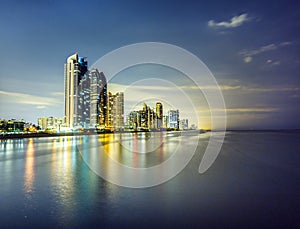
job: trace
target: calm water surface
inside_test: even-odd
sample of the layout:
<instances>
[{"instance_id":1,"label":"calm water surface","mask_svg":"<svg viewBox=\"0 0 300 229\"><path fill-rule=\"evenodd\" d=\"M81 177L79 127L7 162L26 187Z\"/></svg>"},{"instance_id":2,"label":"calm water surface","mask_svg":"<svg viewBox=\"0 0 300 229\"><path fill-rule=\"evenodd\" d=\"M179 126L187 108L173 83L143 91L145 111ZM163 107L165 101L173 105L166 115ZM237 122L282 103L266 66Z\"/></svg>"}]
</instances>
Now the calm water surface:
<instances>
[{"instance_id":1,"label":"calm water surface","mask_svg":"<svg viewBox=\"0 0 300 229\"><path fill-rule=\"evenodd\" d=\"M95 136L81 136L0 140L0 228L31 228L35 226L46 227L64 227L73 228L106 226L141 226L145 227L162 226L191 226L204 228L211 227L239 226L245 228L261 227L288 228L300 228L300 171L299 167L300 157L300 133L294 132L228 132L222 149L216 161L206 173L198 174L198 167L209 139L209 134L201 134L195 155L183 171L171 180L161 185L143 189L124 188L108 182L95 174L84 161L80 152L82 143L88 141L90 148L96 148L100 153L103 149L110 157L126 165L138 168L154 166L168 159L177 147L179 135L159 132L155 139L145 133L133 134L111 134ZM105 160L98 166L103 166L108 173L114 173ZM164 144L157 144L158 140Z\"/></svg>"}]
</instances>

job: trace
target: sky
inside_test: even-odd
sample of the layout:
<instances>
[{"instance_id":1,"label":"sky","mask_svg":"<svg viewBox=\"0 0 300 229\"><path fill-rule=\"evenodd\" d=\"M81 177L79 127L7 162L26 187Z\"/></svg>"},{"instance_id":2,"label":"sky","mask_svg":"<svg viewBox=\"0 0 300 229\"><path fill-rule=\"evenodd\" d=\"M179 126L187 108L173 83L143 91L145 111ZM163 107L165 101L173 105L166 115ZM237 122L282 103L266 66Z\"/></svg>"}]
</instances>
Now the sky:
<instances>
[{"instance_id":1,"label":"sky","mask_svg":"<svg viewBox=\"0 0 300 229\"><path fill-rule=\"evenodd\" d=\"M36 123L38 117L49 116L64 117L64 63L69 55L78 52L80 56L86 57L90 65L106 54L123 46L141 42L162 42L178 46L192 53L205 63L216 79L222 91L226 105L227 119L227 129L283 129L300 128L300 56L300 14L298 9L300 5L297 1L187 1L39 1L13 1L1 1L0 28L0 118L8 119L12 118L21 119ZM203 100L203 95L198 91L199 102L195 94L192 100L196 105L200 118L199 127L209 128L209 118L210 112ZM148 78L154 71L156 79L167 73L172 77L183 77L174 70L146 66L143 71ZM138 79L141 66L126 70L122 74L132 81ZM149 98L153 98L150 84L146 85L141 84L130 88L137 90L143 86L147 86ZM129 86L124 77L119 77L119 82L113 82L118 86ZM156 89L156 93L165 91L170 87L166 84ZM132 101L133 93L128 91L126 101ZM182 117L190 118L188 112L182 108ZM178 104L172 102L172 106L179 107L182 102ZM169 96L174 98L177 92L175 92ZM196 121L191 116L192 122Z\"/></svg>"}]
</instances>

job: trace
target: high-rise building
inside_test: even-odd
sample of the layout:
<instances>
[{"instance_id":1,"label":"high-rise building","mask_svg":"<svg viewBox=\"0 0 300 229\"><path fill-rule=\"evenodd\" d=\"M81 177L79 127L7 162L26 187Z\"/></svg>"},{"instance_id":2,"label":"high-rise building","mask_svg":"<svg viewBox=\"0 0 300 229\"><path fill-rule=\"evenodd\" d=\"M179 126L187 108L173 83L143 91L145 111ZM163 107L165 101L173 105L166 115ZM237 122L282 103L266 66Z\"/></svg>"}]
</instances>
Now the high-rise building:
<instances>
[{"instance_id":1,"label":"high-rise building","mask_svg":"<svg viewBox=\"0 0 300 229\"><path fill-rule=\"evenodd\" d=\"M87 62L85 58L79 57L77 53L76 53L68 57L66 62L65 65L64 76L65 74L65 123L67 127L75 127L79 124L77 122L78 120L78 87L81 80L87 71Z\"/></svg>"},{"instance_id":2,"label":"high-rise building","mask_svg":"<svg viewBox=\"0 0 300 229\"><path fill-rule=\"evenodd\" d=\"M168 127L171 128L175 129L179 129L179 110L169 110L168 115Z\"/></svg>"},{"instance_id":3,"label":"high-rise building","mask_svg":"<svg viewBox=\"0 0 300 229\"><path fill-rule=\"evenodd\" d=\"M124 126L124 94L123 92L119 92L115 94L113 94L110 92L109 91L107 98L107 112L106 123L106 127L113 129L122 129Z\"/></svg>"},{"instance_id":4,"label":"high-rise building","mask_svg":"<svg viewBox=\"0 0 300 229\"><path fill-rule=\"evenodd\" d=\"M105 122L107 113L107 83L106 78L103 72L102 71L99 75L100 91L99 97L100 95L99 102L99 120L98 122L100 126L105 126Z\"/></svg>"},{"instance_id":5,"label":"high-rise building","mask_svg":"<svg viewBox=\"0 0 300 229\"><path fill-rule=\"evenodd\" d=\"M93 69L87 72L86 73L81 80L79 84L78 90L78 94L77 123L80 127L87 128L96 128L100 126L104 128L105 124L106 115L107 97L107 85L105 76L103 72L99 72L98 69Z\"/></svg>"},{"instance_id":6,"label":"high-rise building","mask_svg":"<svg viewBox=\"0 0 300 229\"><path fill-rule=\"evenodd\" d=\"M131 111L128 117L128 125L130 129L137 130L141 125L140 119L141 120L140 116L140 112L138 111Z\"/></svg>"},{"instance_id":7,"label":"high-rise building","mask_svg":"<svg viewBox=\"0 0 300 229\"><path fill-rule=\"evenodd\" d=\"M153 109L145 103L144 103L142 107L142 110L134 111L130 112L129 116L128 117L128 125L130 129L137 130L147 130L156 129L157 127L156 122L157 116L155 110Z\"/></svg>"},{"instance_id":8,"label":"high-rise building","mask_svg":"<svg viewBox=\"0 0 300 229\"><path fill-rule=\"evenodd\" d=\"M188 119L181 119L180 122L180 129L185 130L189 129L188 128Z\"/></svg>"},{"instance_id":9,"label":"high-rise building","mask_svg":"<svg viewBox=\"0 0 300 229\"><path fill-rule=\"evenodd\" d=\"M157 117L156 124L156 128L158 129L162 128L163 122L162 124L163 118L163 106L161 102L157 102L156 105L156 119Z\"/></svg>"},{"instance_id":10,"label":"high-rise building","mask_svg":"<svg viewBox=\"0 0 300 229\"><path fill-rule=\"evenodd\" d=\"M99 72L98 69L93 69L89 72L90 82L90 128L94 128L98 126L102 127L102 129L105 125L105 123L107 112L107 85L106 78L103 72Z\"/></svg>"},{"instance_id":11,"label":"high-rise building","mask_svg":"<svg viewBox=\"0 0 300 229\"><path fill-rule=\"evenodd\" d=\"M77 118L76 122L78 127L89 128L90 120L90 104L91 106L90 99L90 76L88 72L82 77L82 78L79 83L78 90L77 95L78 93L77 106Z\"/></svg>"},{"instance_id":12,"label":"high-rise building","mask_svg":"<svg viewBox=\"0 0 300 229\"><path fill-rule=\"evenodd\" d=\"M88 64L85 58L79 57L77 53L69 57L65 65L65 125L71 128L76 127L89 128L93 128L101 126L104 127L107 113L107 82L104 73L98 71L98 69L87 70Z\"/></svg>"}]
</instances>

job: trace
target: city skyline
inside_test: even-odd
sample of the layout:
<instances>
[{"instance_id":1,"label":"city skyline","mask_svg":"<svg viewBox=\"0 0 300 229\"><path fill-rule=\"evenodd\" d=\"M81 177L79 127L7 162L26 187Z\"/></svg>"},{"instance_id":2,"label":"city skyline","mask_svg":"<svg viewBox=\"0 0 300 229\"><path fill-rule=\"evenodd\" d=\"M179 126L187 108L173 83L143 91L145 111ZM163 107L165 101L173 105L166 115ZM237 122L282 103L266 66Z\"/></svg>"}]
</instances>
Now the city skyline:
<instances>
[{"instance_id":1,"label":"city skyline","mask_svg":"<svg viewBox=\"0 0 300 229\"><path fill-rule=\"evenodd\" d=\"M62 122L48 115L48 117L38 118L38 128L43 130L64 131L83 129L97 129L98 131L133 130L155 130L170 129L179 130L181 121L179 117L179 110L174 108L169 108L164 116L163 102L156 102L154 109L146 104L144 100L150 98L144 95L139 99L140 92L135 92L130 97L134 98L135 106L143 100L142 110L133 110L129 108L125 109L124 93L123 91L127 89L122 88L118 91L114 93L107 90L110 84L107 80L104 73L94 66L90 67L86 57L82 57L75 53L66 58L66 62L64 66L64 84L65 90L64 94L65 108L65 114ZM145 78L142 82L148 81L155 85L154 79ZM155 95L157 99L161 99L159 90L151 96ZM188 129L188 120L182 129ZM166 101L171 102L171 98L165 98ZM176 107L176 102L173 101L173 107ZM134 85L134 87L140 88L140 86ZM114 81L119 76L115 76ZM168 108L167 103L165 108ZM127 111L125 115L124 110ZM114 61L118 61L116 58Z\"/></svg>"},{"instance_id":2,"label":"city skyline","mask_svg":"<svg viewBox=\"0 0 300 229\"><path fill-rule=\"evenodd\" d=\"M214 75L222 90L225 99L228 122L227 129L265 129L300 128L299 88L299 34L294 32L299 30L299 14L295 5L276 0L272 4L264 1L258 3L230 1L226 3L185 1L172 1L144 3L133 1L129 3L119 2L100 3L95 1L73 4L58 1L18 3L11 1L3 4L0 40L2 44L0 79L0 117L7 119L13 118L26 120L35 123L37 117L50 116L63 117L63 68L61 64L65 58L75 52L83 53L88 56L89 63L93 63L107 53L125 45L146 41L157 41L177 45L193 53L207 65ZM89 16L81 18L74 23L73 12L88 12ZM79 27L84 28L85 36L73 36ZM138 68L128 77L132 80L139 77ZM157 77L164 75L165 69L158 69L155 73ZM208 117L210 111L204 111L201 117ZM148 89L154 89L146 85Z\"/></svg>"}]
</instances>

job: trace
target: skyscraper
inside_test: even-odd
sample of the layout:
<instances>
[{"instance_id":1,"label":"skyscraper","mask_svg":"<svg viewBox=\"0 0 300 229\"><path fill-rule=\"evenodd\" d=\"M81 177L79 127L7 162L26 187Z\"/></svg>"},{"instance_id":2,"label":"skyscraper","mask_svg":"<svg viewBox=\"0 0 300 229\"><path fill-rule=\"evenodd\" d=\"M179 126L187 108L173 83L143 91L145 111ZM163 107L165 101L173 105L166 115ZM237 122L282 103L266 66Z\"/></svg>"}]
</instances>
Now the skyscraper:
<instances>
[{"instance_id":1,"label":"skyscraper","mask_svg":"<svg viewBox=\"0 0 300 229\"><path fill-rule=\"evenodd\" d=\"M124 125L124 96L123 92L119 92L115 94L113 94L110 92L109 91L107 98L107 109L106 126L111 129L122 129Z\"/></svg>"},{"instance_id":2,"label":"skyscraper","mask_svg":"<svg viewBox=\"0 0 300 229\"><path fill-rule=\"evenodd\" d=\"M153 109L145 103L143 103L142 110L135 111L131 111L128 118L128 122L129 128L136 130L149 130L154 129L157 127L156 122L157 115L156 114L154 109Z\"/></svg>"},{"instance_id":3,"label":"skyscraper","mask_svg":"<svg viewBox=\"0 0 300 229\"><path fill-rule=\"evenodd\" d=\"M67 59L64 70L65 80L65 122L66 126L72 128L78 125L77 123L78 121L78 87L81 80L87 71L87 62L84 58L80 57L79 58L77 53L76 53L67 58Z\"/></svg>"},{"instance_id":4,"label":"skyscraper","mask_svg":"<svg viewBox=\"0 0 300 229\"><path fill-rule=\"evenodd\" d=\"M171 128L175 129L179 129L179 110L169 110L168 115L168 127Z\"/></svg>"},{"instance_id":5,"label":"skyscraper","mask_svg":"<svg viewBox=\"0 0 300 229\"><path fill-rule=\"evenodd\" d=\"M107 99L107 89L106 80L105 76L103 72L99 72L98 69L92 69L91 71L87 71L86 73L80 81L78 88L77 119L77 123L79 127L88 128L104 128L105 126Z\"/></svg>"},{"instance_id":6,"label":"skyscraper","mask_svg":"<svg viewBox=\"0 0 300 229\"><path fill-rule=\"evenodd\" d=\"M103 72L99 72L98 69L93 69L89 72L90 82L90 128L94 128L98 126L103 127L104 129L107 112L107 85L106 78Z\"/></svg>"},{"instance_id":7,"label":"skyscraper","mask_svg":"<svg viewBox=\"0 0 300 229\"><path fill-rule=\"evenodd\" d=\"M163 110L163 106L161 102L157 102L156 105L156 115L157 121L156 125L157 129L160 129L162 126Z\"/></svg>"},{"instance_id":8,"label":"skyscraper","mask_svg":"<svg viewBox=\"0 0 300 229\"><path fill-rule=\"evenodd\" d=\"M181 119L180 122L180 129L185 130L189 129L188 128L188 119Z\"/></svg>"},{"instance_id":9,"label":"skyscraper","mask_svg":"<svg viewBox=\"0 0 300 229\"><path fill-rule=\"evenodd\" d=\"M89 128L90 120L90 76L87 72L80 81L78 88L78 92L77 107L77 120L76 122L78 127Z\"/></svg>"}]
</instances>

